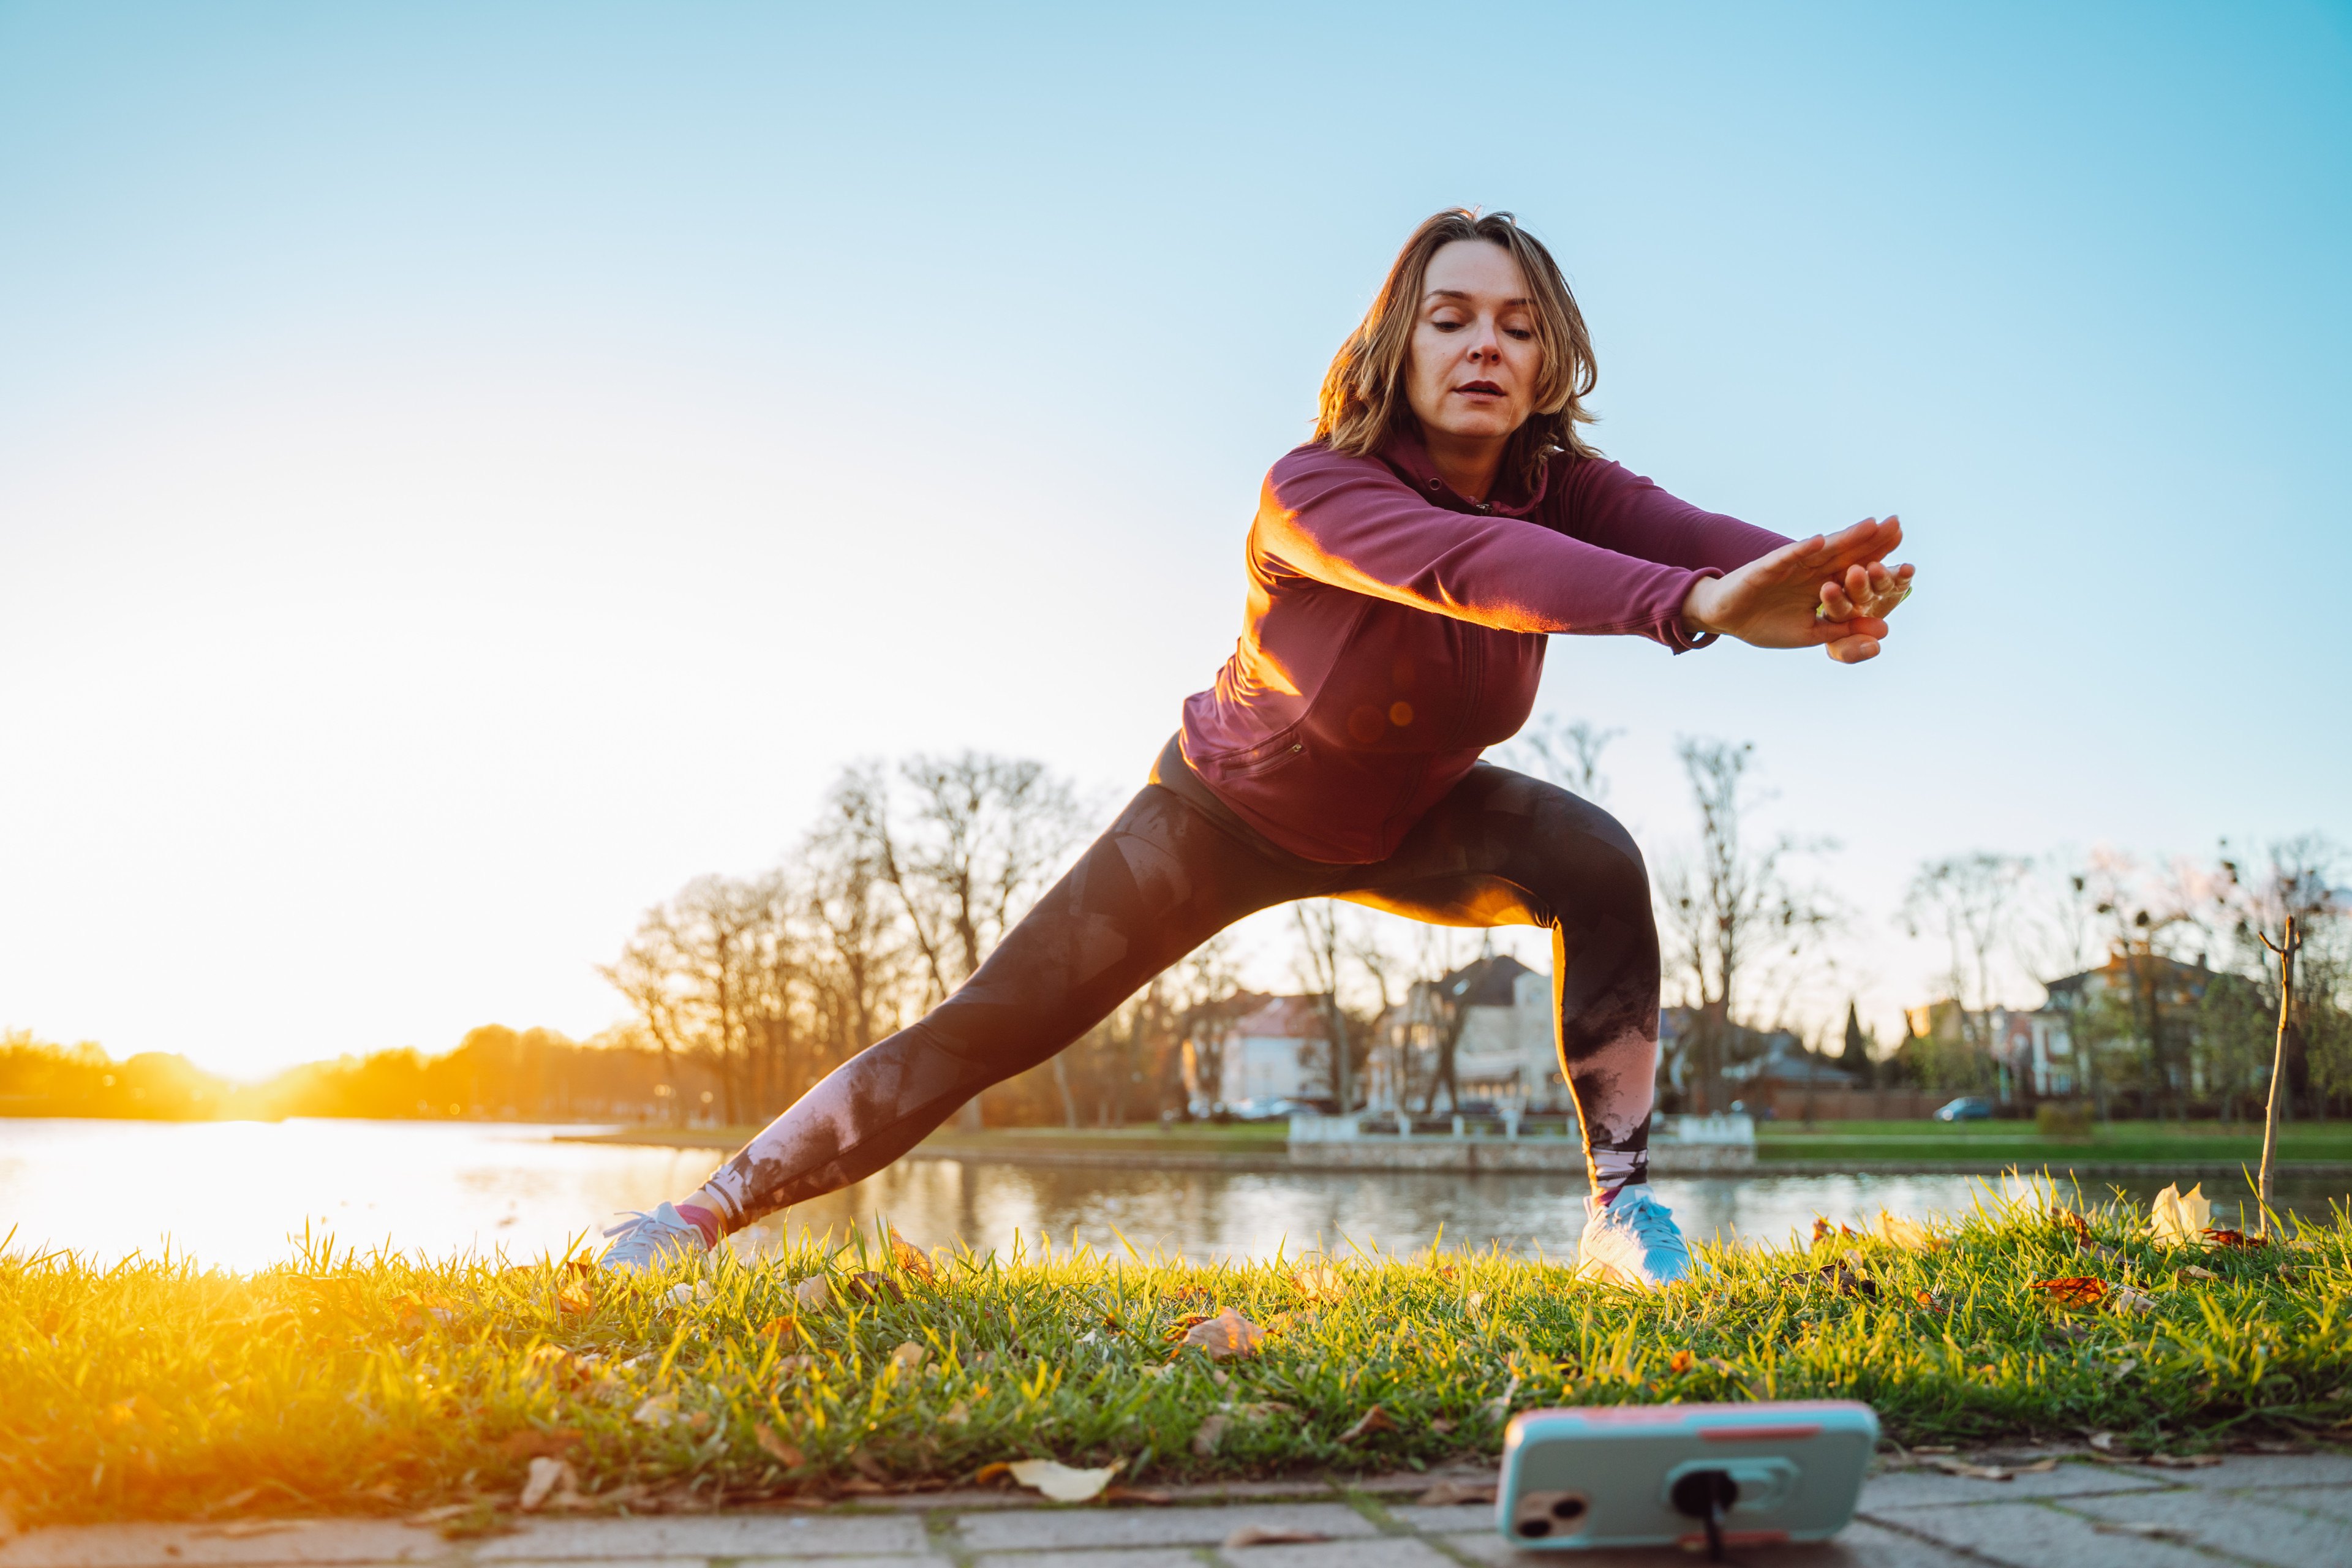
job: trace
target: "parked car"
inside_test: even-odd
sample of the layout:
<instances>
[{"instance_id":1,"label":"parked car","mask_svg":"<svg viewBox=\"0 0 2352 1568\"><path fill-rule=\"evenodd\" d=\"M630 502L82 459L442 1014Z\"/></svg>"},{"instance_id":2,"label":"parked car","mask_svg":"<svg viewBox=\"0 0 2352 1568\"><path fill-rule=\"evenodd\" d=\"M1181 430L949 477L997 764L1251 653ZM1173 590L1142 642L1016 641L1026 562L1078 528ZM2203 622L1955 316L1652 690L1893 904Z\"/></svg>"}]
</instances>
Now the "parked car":
<instances>
[{"instance_id":1,"label":"parked car","mask_svg":"<svg viewBox=\"0 0 2352 1568\"><path fill-rule=\"evenodd\" d=\"M1287 1098L1249 1099L1228 1107L1234 1120L1246 1122L1286 1120L1296 1114L1313 1114L1316 1108L1307 1103Z\"/></svg>"},{"instance_id":2,"label":"parked car","mask_svg":"<svg viewBox=\"0 0 2352 1568\"><path fill-rule=\"evenodd\" d=\"M1974 1120L1989 1120L1993 1116L1993 1108L1990 1101L1979 1097L1963 1096L1956 1099L1933 1112L1936 1120L1949 1122Z\"/></svg>"}]
</instances>

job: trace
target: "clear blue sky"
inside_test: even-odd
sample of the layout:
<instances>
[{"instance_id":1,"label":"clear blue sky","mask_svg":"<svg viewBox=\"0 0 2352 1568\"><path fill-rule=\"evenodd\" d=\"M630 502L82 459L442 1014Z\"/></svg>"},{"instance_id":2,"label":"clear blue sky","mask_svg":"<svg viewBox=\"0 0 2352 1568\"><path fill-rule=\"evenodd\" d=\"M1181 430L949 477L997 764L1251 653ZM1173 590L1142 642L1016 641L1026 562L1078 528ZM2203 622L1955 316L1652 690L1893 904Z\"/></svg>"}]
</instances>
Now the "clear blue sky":
<instances>
[{"instance_id":1,"label":"clear blue sky","mask_svg":"<svg viewBox=\"0 0 2352 1568\"><path fill-rule=\"evenodd\" d=\"M1677 659L1633 640L1559 642L1539 710L1622 727L1610 799L1661 858L1689 830L1671 751L1678 734L1755 741L1779 825L1843 843L1820 868L1859 913L1851 965L1874 1018L1916 999L1937 957L1889 928L1903 884L1923 857L2104 843L2158 855L2313 828L2352 838L2346 633L2352 36L2345 5L787 7L783 5L13 5L0 21L0 1022L245 1070L340 1050L446 1046L485 1019L592 1032L619 1011L594 975L648 904L699 871L754 869L788 846L845 759L972 745L1040 757L1113 795L1129 789L1238 629L1241 539L1265 467L1305 435L1322 368L1408 227L1441 205L1508 206L1551 243L1576 284L1600 353L1600 445L1686 498L1792 534L1899 510L1922 588L1870 667L1725 647Z\"/></svg>"}]
</instances>

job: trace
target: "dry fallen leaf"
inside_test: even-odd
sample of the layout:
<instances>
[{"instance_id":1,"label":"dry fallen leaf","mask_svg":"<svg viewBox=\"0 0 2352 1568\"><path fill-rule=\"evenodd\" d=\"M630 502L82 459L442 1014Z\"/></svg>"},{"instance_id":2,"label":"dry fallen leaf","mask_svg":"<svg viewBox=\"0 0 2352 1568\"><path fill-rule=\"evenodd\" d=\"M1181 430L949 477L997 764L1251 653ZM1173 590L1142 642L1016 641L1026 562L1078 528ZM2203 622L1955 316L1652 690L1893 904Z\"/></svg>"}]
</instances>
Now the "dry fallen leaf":
<instances>
[{"instance_id":1,"label":"dry fallen leaf","mask_svg":"<svg viewBox=\"0 0 2352 1568\"><path fill-rule=\"evenodd\" d=\"M528 1481L520 1495L518 1505L520 1510L526 1513L538 1511L556 1491L576 1492L576 1479L569 1464L560 1459L542 1457L530 1460Z\"/></svg>"},{"instance_id":2,"label":"dry fallen leaf","mask_svg":"<svg viewBox=\"0 0 2352 1568\"><path fill-rule=\"evenodd\" d=\"M1183 1335L1179 1347L1199 1346L1214 1361L1252 1354L1260 1348L1264 1331L1230 1306L1224 1308L1213 1318L1192 1324Z\"/></svg>"},{"instance_id":3,"label":"dry fallen leaf","mask_svg":"<svg viewBox=\"0 0 2352 1568\"><path fill-rule=\"evenodd\" d=\"M2153 1313L2157 1304L2152 1297L2126 1286L2119 1286L2115 1290L2110 1303L2116 1310L2143 1315Z\"/></svg>"},{"instance_id":4,"label":"dry fallen leaf","mask_svg":"<svg viewBox=\"0 0 2352 1568\"><path fill-rule=\"evenodd\" d=\"M803 1279L794 1288L794 1298L804 1311L827 1311L834 1306L834 1294L831 1281L822 1274Z\"/></svg>"},{"instance_id":5,"label":"dry fallen leaf","mask_svg":"<svg viewBox=\"0 0 2352 1568\"><path fill-rule=\"evenodd\" d=\"M1427 1507L1448 1506L1494 1502L1496 1489L1494 1484L1443 1479L1416 1497L1415 1505Z\"/></svg>"},{"instance_id":6,"label":"dry fallen leaf","mask_svg":"<svg viewBox=\"0 0 2352 1568\"><path fill-rule=\"evenodd\" d=\"M768 1320L759 1331L761 1335L771 1338L792 1338L797 1336L798 1318L793 1315L778 1315Z\"/></svg>"},{"instance_id":7,"label":"dry fallen leaf","mask_svg":"<svg viewBox=\"0 0 2352 1568\"><path fill-rule=\"evenodd\" d=\"M198 1536L234 1539L246 1539L263 1535L309 1530L316 1522L310 1521L265 1521L247 1520L201 1529L195 1532ZM476 1508L476 1503L456 1505L461 1510Z\"/></svg>"},{"instance_id":8,"label":"dry fallen leaf","mask_svg":"<svg viewBox=\"0 0 2352 1568\"><path fill-rule=\"evenodd\" d=\"M594 1305L593 1296L584 1288L561 1290L558 1294L557 1303L559 1314L585 1315L593 1311Z\"/></svg>"},{"instance_id":9,"label":"dry fallen leaf","mask_svg":"<svg viewBox=\"0 0 2352 1568\"><path fill-rule=\"evenodd\" d=\"M2083 1215L2062 1207L2051 1211L2051 1218L2054 1224L2072 1230L2079 1245L2089 1243L2093 1237L2088 1220Z\"/></svg>"},{"instance_id":10,"label":"dry fallen leaf","mask_svg":"<svg viewBox=\"0 0 2352 1568\"><path fill-rule=\"evenodd\" d=\"M1948 1309L1940 1293L1932 1289L1923 1289L1915 1292L1915 1300L1920 1307L1933 1312L1941 1313L1947 1312Z\"/></svg>"},{"instance_id":11,"label":"dry fallen leaf","mask_svg":"<svg viewBox=\"0 0 2352 1568\"><path fill-rule=\"evenodd\" d=\"M2028 1288L2043 1292L2053 1304L2072 1307L2094 1307L2106 1298L2109 1291L2105 1282L2095 1278L2071 1277L2032 1282Z\"/></svg>"},{"instance_id":12,"label":"dry fallen leaf","mask_svg":"<svg viewBox=\"0 0 2352 1568\"><path fill-rule=\"evenodd\" d=\"M2093 1448L2103 1453L2113 1453L2118 1435L2112 1431L2102 1430L2088 1434L2088 1442Z\"/></svg>"},{"instance_id":13,"label":"dry fallen leaf","mask_svg":"<svg viewBox=\"0 0 2352 1568\"><path fill-rule=\"evenodd\" d=\"M2212 1245L2229 1247L2252 1248L2268 1245L2268 1237L2262 1235L2249 1237L2232 1227L2209 1227L2202 1232L2204 1238Z\"/></svg>"},{"instance_id":14,"label":"dry fallen leaf","mask_svg":"<svg viewBox=\"0 0 2352 1568\"><path fill-rule=\"evenodd\" d=\"M2185 1279L2201 1280L2215 1280L2221 1277L2215 1272L2193 1264L2185 1266L2176 1271L2178 1277Z\"/></svg>"},{"instance_id":15,"label":"dry fallen leaf","mask_svg":"<svg viewBox=\"0 0 2352 1568\"><path fill-rule=\"evenodd\" d=\"M677 1396L673 1393L647 1397L632 1413L632 1419L637 1423L657 1430L664 1429L682 1419L677 1408Z\"/></svg>"},{"instance_id":16,"label":"dry fallen leaf","mask_svg":"<svg viewBox=\"0 0 2352 1568\"><path fill-rule=\"evenodd\" d=\"M2205 1246L2205 1230L2210 1223L2210 1203L2201 1195L2201 1182L2184 1194L2179 1192L2176 1184L2169 1184L2153 1199L2147 1230L2151 1239L2165 1246Z\"/></svg>"},{"instance_id":17,"label":"dry fallen leaf","mask_svg":"<svg viewBox=\"0 0 2352 1568\"><path fill-rule=\"evenodd\" d=\"M759 1447L788 1468L797 1468L805 1462L805 1455L802 1449L790 1442L772 1426L764 1423L755 1423L753 1428L755 1439Z\"/></svg>"},{"instance_id":18,"label":"dry fallen leaf","mask_svg":"<svg viewBox=\"0 0 2352 1568\"><path fill-rule=\"evenodd\" d=\"M1998 1466L1977 1465L1954 1457L1934 1456L1927 1461L1934 1468L1956 1476L1992 1481L2007 1481L2012 1479L2012 1471Z\"/></svg>"},{"instance_id":19,"label":"dry fallen leaf","mask_svg":"<svg viewBox=\"0 0 2352 1568\"><path fill-rule=\"evenodd\" d=\"M814 1369L818 1364L818 1359L815 1355L807 1353L797 1353L781 1357L775 1365L780 1373L797 1374Z\"/></svg>"},{"instance_id":20,"label":"dry fallen leaf","mask_svg":"<svg viewBox=\"0 0 2352 1568\"><path fill-rule=\"evenodd\" d=\"M1339 1442L1350 1443L1376 1434L1398 1429L1399 1424L1385 1413L1381 1405L1374 1405L1355 1423L1339 1436Z\"/></svg>"},{"instance_id":21,"label":"dry fallen leaf","mask_svg":"<svg viewBox=\"0 0 2352 1568\"><path fill-rule=\"evenodd\" d=\"M2143 1457L2140 1463L2155 1468L2186 1469L2215 1467L2223 1463L2223 1457L2216 1454L2176 1455L2152 1453Z\"/></svg>"},{"instance_id":22,"label":"dry fallen leaf","mask_svg":"<svg viewBox=\"0 0 2352 1568\"><path fill-rule=\"evenodd\" d=\"M1191 1443L1192 1451L1198 1457L1208 1458L1215 1452L1230 1423L1229 1417L1221 1414L1213 1414L1203 1419L1196 1430Z\"/></svg>"},{"instance_id":23,"label":"dry fallen leaf","mask_svg":"<svg viewBox=\"0 0 2352 1568\"><path fill-rule=\"evenodd\" d=\"M1343 1276L1335 1268L1327 1264L1318 1263L1308 1266L1294 1273L1292 1278L1295 1287L1310 1301L1337 1301L1344 1296L1346 1283Z\"/></svg>"},{"instance_id":24,"label":"dry fallen leaf","mask_svg":"<svg viewBox=\"0 0 2352 1568\"><path fill-rule=\"evenodd\" d=\"M940 1424L947 1426L962 1426L970 1421L970 1411L966 1402L959 1398L940 1418Z\"/></svg>"},{"instance_id":25,"label":"dry fallen leaf","mask_svg":"<svg viewBox=\"0 0 2352 1568\"><path fill-rule=\"evenodd\" d=\"M1324 1542L1332 1539L1324 1532L1302 1529L1253 1525L1244 1525L1230 1532L1222 1544L1227 1550L1266 1544L1309 1543Z\"/></svg>"},{"instance_id":26,"label":"dry fallen leaf","mask_svg":"<svg viewBox=\"0 0 2352 1568\"><path fill-rule=\"evenodd\" d=\"M1669 1371L1673 1373L1681 1373L1689 1371L1696 1360L1694 1353L1687 1350L1680 1350L1674 1352L1669 1362Z\"/></svg>"},{"instance_id":27,"label":"dry fallen leaf","mask_svg":"<svg viewBox=\"0 0 2352 1568\"><path fill-rule=\"evenodd\" d=\"M528 1429L510 1435L499 1444L501 1450L513 1458L561 1458L583 1441L584 1435L579 1428L559 1427L546 1431Z\"/></svg>"},{"instance_id":28,"label":"dry fallen leaf","mask_svg":"<svg viewBox=\"0 0 2352 1568\"><path fill-rule=\"evenodd\" d=\"M1010 1463L1009 1470L1016 1481L1056 1501L1074 1502L1093 1500L1108 1487L1118 1466L1095 1469L1074 1468L1048 1459L1031 1459Z\"/></svg>"},{"instance_id":29,"label":"dry fallen leaf","mask_svg":"<svg viewBox=\"0 0 2352 1568\"><path fill-rule=\"evenodd\" d=\"M1455 1423L1444 1417L1434 1417L1428 1423L1429 1428L1432 1432L1441 1435L1446 1435L1454 1430Z\"/></svg>"},{"instance_id":30,"label":"dry fallen leaf","mask_svg":"<svg viewBox=\"0 0 2352 1568\"><path fill-rule=\"evenodd\" d=\"M920 1368L928 1355L927 1347L910 1340L903 1342L892 1351L891 1363L909 1373Z\"/></svg>"},{"instance_id":31,"label":"dry fallen leaf","mask_svg":"<svg viewBox=\"0 0 2352 1568\"><path fill-rule=\"evenodd\" d=\"M1839 1237L1853 1238L1857 1234L1842 1224L1834 1226L1823 1216L1817 1216L1812 1226L1812 1242L1817 1245L1825 1240Z\"/></svg>"},{"instance_id":32,"label":"dry fallen leaf","mask_svg":"<svg viewBox=\"0 0 2352 1568\"><path fill-rule=\"evenodd\" d=\"M873 1270L862 1270L850 1277L846 1283L848 1293L860 1301L877 1304L886 1299L894 1302L904 1301L905 1293L898 1284L887 1276Z\"/></svg>"},{"instance_id":33,"label":"dry fallen leaf","mask_svg":"<svg viewBox=\"0 0 2352 1568\"><path fill-rule=\"evenodd\" d=\"M891 1239L892 1260L903 1273L927 1286L936 1285L936 1271L930 1259L921 1251L894 1234Z\"/></svg>"},{"instance_id":34,"label":"dry fallen leaf","mask_svg":"<svg viewBox=\"0 0 2352 1568\"><path fill-rule=\"evenodd\" d=\"M1939 1250L1943 1244L1916 1220L1894 1215L1882 1209L1877 1227L1882 1239L1893 1246L1907 1250L1928 1252Z\"/></svg>"}]
</instances>

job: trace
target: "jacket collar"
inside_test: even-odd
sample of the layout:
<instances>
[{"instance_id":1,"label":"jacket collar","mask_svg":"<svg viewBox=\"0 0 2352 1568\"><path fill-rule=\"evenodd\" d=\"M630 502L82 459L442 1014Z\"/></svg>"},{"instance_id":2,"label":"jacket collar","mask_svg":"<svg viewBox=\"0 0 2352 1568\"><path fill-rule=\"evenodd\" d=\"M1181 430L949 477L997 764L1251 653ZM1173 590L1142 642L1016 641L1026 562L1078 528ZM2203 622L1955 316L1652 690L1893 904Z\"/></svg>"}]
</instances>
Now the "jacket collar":
<instances>
[{"instance_id":1,"label":"jacket collar","mask_svg":"<svg viewBox=\"0 0 2352 1568\"><path fill-rule=\"evenodd\" d=\"M1486 503L1476 502L1460 495L1437 474L1418 431L1401 430L1391 435L1380 449L1378 456L1418 491L1449 510L1484 515L1526 518L1540 505L1548 488L1549 462L1540 468L1530 494L1513 473L1498 473L1494 489Z\"/></svg>"}]
</instances>

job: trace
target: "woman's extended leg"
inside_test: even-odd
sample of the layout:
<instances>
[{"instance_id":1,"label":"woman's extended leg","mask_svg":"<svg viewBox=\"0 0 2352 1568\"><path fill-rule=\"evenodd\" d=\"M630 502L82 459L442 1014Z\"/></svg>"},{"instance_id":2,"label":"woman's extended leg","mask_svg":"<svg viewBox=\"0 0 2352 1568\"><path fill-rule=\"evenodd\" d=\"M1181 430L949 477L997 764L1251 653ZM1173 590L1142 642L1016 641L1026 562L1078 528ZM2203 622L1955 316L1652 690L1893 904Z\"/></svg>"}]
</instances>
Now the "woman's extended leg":
<instances>
[{"instance_id":1,"label":"woman's extended leg","mask_svg":"<svg viewBox=\"0 0 2352 1568\"><path fill-rule=\"evenodd\" d=\"M1149 981L1235 919L1305 893L1314 869L1265 857L1172 792L1150 784L1013 930L965 984L925 1017L863 1051L823 1079L723 1164L677 1212L703 1233L704 1245L772 1211L846 1186L892 1163L981 1089L1052 1058ZM668 1229L625 1236L606 1258L619 1266L657 1258L687 1239L678 1221Z\"/></svg>"},{"instance_id":2,"label":"woman's extended leg","mask_svg":"<svg viewBox=\"0 0 2352 1568\"><path fill-rule=\"evenodd\" d=\"M1475 767L1419 822L1388 860L1362 868L1339 896L1433 923L1480 927L1520 923L1549 929L1552 939L1556 1037L1561 1069L1580 1118L1594 1194L1603 1205L1647 1180L1647 1138L1654 1094L1660 984L1659 950L1644 863L1631 837L1608 813L1564 790L1496 765Z\"/></svg>"}]
</instances>

